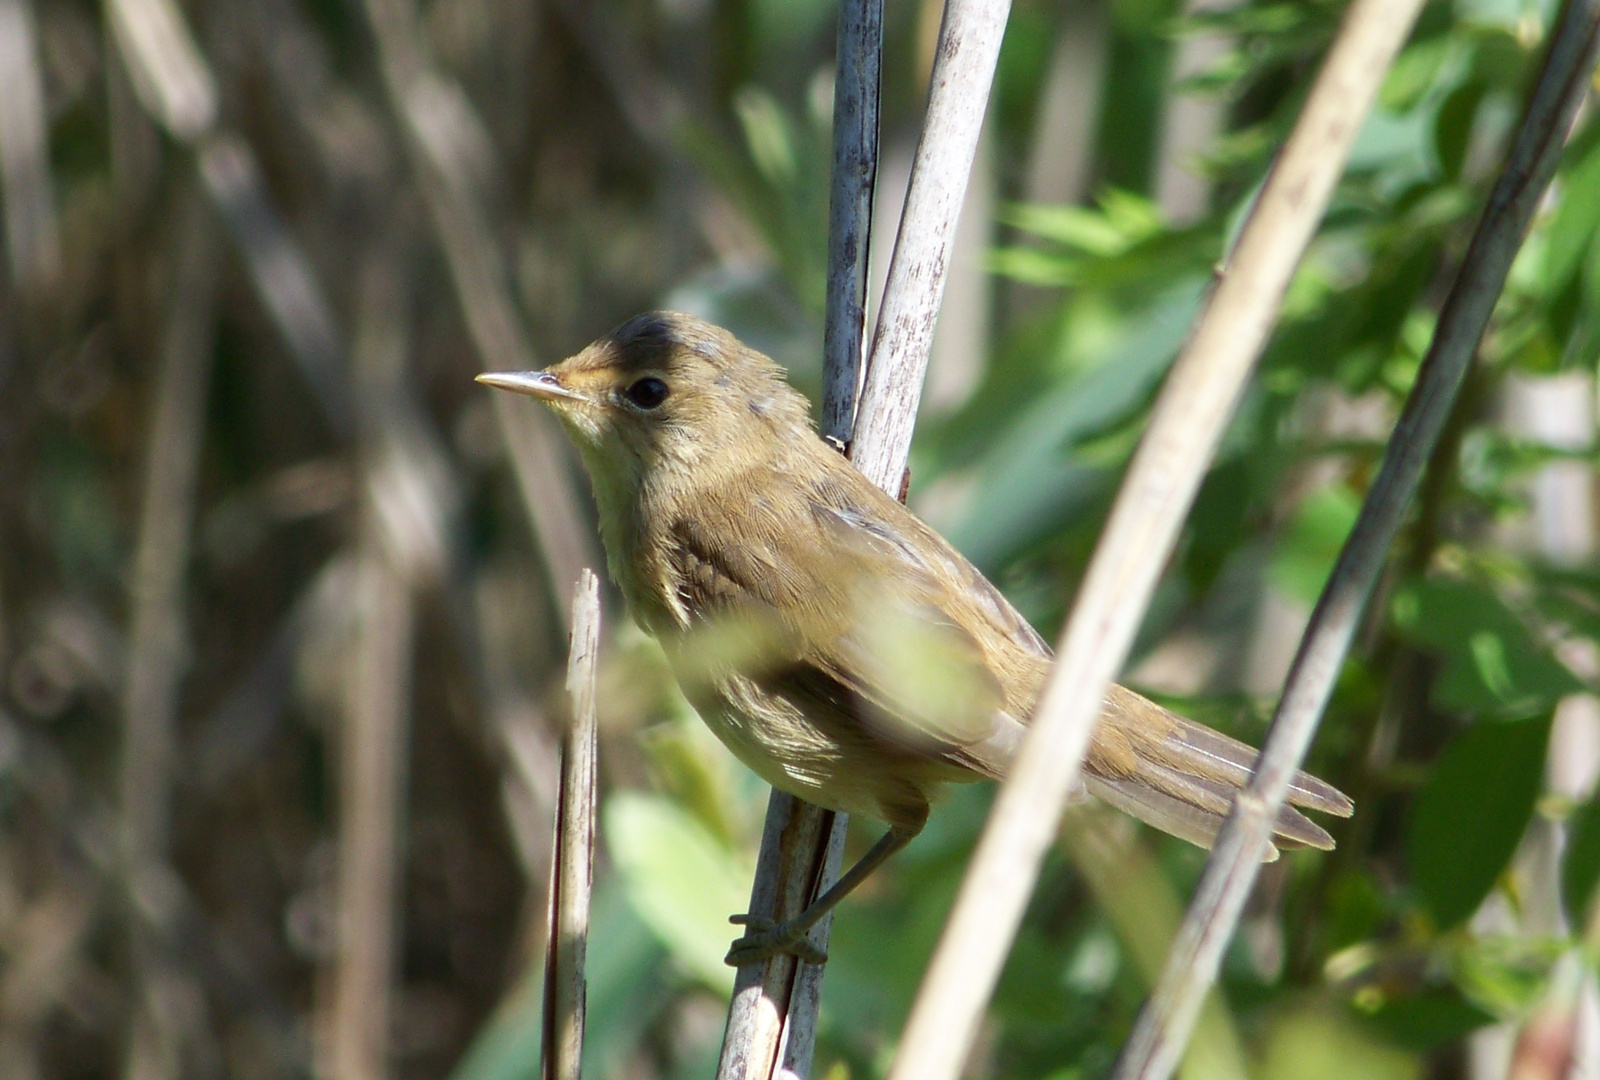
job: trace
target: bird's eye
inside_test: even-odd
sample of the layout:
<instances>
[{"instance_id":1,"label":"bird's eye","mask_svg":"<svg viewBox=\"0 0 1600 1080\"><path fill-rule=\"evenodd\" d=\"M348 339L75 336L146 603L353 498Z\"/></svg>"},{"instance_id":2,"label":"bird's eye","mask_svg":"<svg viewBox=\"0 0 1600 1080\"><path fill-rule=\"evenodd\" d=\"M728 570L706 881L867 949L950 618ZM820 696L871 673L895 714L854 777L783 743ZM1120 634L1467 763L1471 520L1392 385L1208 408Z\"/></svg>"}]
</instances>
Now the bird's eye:
<instances>
[{"instance_id":1,"label":"bird's eye","mask_svg":"<svg viewBox=\"0 0 1600 1080\"><path fill-rule=\"evenodd\" d=\"M626 388L624 393L628 400L641 409L651 410L659 406L669 396L669 389L666 383L658 378L648 376L639 379Z\"/></svg>"}]
</instances>

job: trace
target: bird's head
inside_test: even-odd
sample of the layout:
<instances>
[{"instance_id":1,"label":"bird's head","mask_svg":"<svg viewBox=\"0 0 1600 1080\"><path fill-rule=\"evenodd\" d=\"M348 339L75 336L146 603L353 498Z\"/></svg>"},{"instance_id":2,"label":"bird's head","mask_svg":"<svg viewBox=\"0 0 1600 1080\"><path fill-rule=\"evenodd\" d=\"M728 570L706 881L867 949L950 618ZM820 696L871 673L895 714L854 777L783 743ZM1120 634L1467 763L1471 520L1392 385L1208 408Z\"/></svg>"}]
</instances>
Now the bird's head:
<instances>
[{"instance_id":1,"label":"bird's head","mask_svg":"<svg viewBox=\"0 0 1600 1080\"><path fill-rule=\"evenodd\" d=\"M596 483L597 496L636 497L641 486L691 473L707 476L770 456L784 441L811 437L806 400L788 385L779 366L724 330L685 313L655 312L639 315L575 355L542 371L488 373L478 376L479 383L539 398L556 413L581 453Z\"/></svg>"}]
</instances>

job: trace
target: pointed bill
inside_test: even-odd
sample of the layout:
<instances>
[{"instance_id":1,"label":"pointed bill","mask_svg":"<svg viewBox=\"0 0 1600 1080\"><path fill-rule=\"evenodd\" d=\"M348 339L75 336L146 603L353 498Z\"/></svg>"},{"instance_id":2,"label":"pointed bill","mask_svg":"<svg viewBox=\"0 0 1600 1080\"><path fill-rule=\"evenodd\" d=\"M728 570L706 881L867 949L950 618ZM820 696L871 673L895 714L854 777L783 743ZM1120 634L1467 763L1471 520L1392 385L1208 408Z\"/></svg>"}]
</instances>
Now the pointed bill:
<instances>
[{"instance_id":1,"label":"pointed bill","mask_svg":"<svg viewBox=\"0 0 1600 1080\"><path fill-rule=\"evenodd\" d=\"M556 376L547 371L524 371L520 372L491 372L478 375L475 381L488 386L551 401L570 400L587 400L584 395L561 384Z\"/></svg>"}]
</instances>

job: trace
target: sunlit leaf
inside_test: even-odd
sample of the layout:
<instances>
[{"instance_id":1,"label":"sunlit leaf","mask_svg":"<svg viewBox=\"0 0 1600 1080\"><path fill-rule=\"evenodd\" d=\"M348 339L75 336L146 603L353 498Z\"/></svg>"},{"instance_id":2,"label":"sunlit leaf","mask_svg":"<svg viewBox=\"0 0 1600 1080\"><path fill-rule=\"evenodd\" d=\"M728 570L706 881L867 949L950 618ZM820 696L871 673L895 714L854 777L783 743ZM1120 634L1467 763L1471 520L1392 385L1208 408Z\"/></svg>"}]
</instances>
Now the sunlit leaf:
<instances>
[{"instance_id":1,"label":"sunlit leaf","mask_svg":"<svg viewBox=\"0 0 1600 1080\"><path fill-rule=\"evenodd\" d=\"M1373 1032L1343 1010L1324 1002L1309 1001L1288 1007L1274 1018L1267 1032L1259 1067L1251 1073L1259 1080L1360 1080L1412 1080L1422 1075L1422 1062L1414 1055L1398 1049L1375 1037Z\"/></svg>"},{"instance_id":2,"label":"sunlit leaf","mask_svg":"<svg viewBox=\"0 0 1600 1080\"><path fill-rule=\"evenodd\" d=\"M1434 576L1401 589L1390 607L1395 624L1401 635L1445 660L1432 688L1432 699L1442 710L1524 717L1548 708L1561 696L1581 689L1581 685L1490 588L1473 582Z\"/></svg>"},{"instance_id":3,"label":"sunlit leaf","mask_svg":"<svg viewBox=\"0 0 1600 1080\"><path fill-rule=\"evenodd\" d=\"M1306 498L1293 517L1274 555L1270 570L1271 581L1288 594L1309 604L1316 600L1359 510L1359 501L1355 494L1342 485L1321 489Z\"/></svg>"},{"instance_id":4,"label":"sunlit leaf","mask_svg":"<svg viewBox=\"0 0 1600 1080\"><path fill-rule=\"evenodd\" d=\"M747 908L753 867L717 838L703 824L675 804L660 797L633 792L620 792L606 801L603 817L607 844L621 872L625 891L637 914L692 976L724 994L732 988L733 971L722 960L737 931L727 919Z\"/></svg>"}]
</instances>

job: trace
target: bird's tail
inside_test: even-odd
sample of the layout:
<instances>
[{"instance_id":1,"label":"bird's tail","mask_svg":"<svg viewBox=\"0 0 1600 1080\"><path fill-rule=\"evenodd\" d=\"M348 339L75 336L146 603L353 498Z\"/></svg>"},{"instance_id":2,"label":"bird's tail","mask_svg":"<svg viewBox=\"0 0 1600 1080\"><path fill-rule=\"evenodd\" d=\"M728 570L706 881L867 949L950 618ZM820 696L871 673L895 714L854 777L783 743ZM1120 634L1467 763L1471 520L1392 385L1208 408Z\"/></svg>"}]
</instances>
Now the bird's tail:
<instances>
[{"instance_id":1,"label":"bird's tail","mask_svg":"<svg viewBox=\"0 0 1600 1080\"><path fill-rule=\"evenodd\" d=\"M1251 747L1163 708L1122 687L1113 684L1085 771L1084 782L1089 793L1161 830L1209 849L1231 808L1236 794L1249 780L1258 754ZM1353 802L1336 788L1302 771L1292 781L1287 803L1275 822L1274 849L1300 847L1332 849L1335 843L1329 834L1294 808L1299 807L1347 818L1353 811Z\"/></svg>"}]
</instances>

